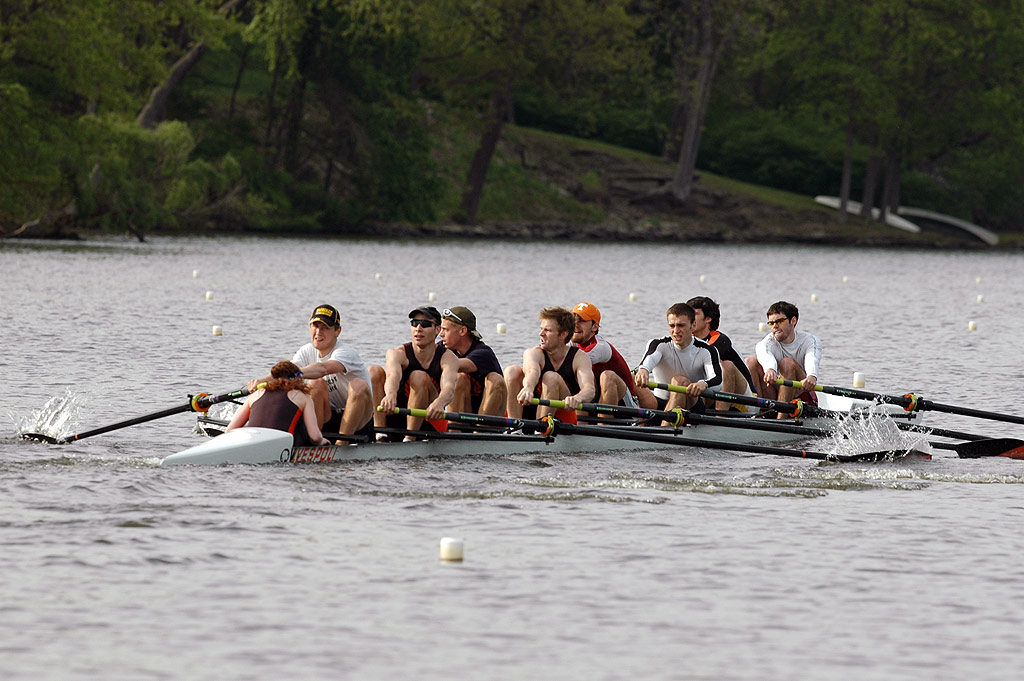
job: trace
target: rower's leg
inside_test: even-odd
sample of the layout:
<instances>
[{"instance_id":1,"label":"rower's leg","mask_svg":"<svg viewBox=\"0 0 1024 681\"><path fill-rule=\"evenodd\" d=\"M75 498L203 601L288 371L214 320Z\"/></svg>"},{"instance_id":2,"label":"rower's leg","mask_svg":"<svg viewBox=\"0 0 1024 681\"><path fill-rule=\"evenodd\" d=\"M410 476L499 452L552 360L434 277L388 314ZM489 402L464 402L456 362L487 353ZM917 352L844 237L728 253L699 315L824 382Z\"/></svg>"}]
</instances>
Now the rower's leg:
<instances>
[{"instance_id":1,"label":"rower's leg","mask_svg":"<svg viewBox=\"0 0 1024 681\"><path fill-rule=\"evenodd\" d=\"M310 390L309 394L314 403L318 425L321 429L332 414L329 397L329 387L326 382L321 378L309 380L308 383Z\"/></svg>"},{"instance_id":2,"label":"rower's leg","mask_svg":"<svg viewBox=\"0 0 1024 681\"><path fill-rule=\"evenodd\" d=\"M505 368L504 373L504 378L507 393L506 400L506 413L509 418L521 418L523 413L523 407L517 402L517 397L523 387L523 382L525 374L523 368L518 365L512 365Z\"/></svg>"},{"instance_id":3,"label":"rower's leg","mask_svg":"<svg viewBox=\"0 0 1024 681\"><path fill-rule=\"evenodd\" d=\"M493 415L499 416L503 415L506 407L508 392L504 377L500 374L496 372L492 372L485 377L482 399L479 411L480 414Z\"/></svg>"},{"instance_id":4,"label":"rower's leg","mask_svg":"<svg viewBox=\"0 0 1024 681\"><path fill-rule=\"evenodd\" d=\"M779 362L779 375L787 379L794 381L799 381L806 378L806 374L801 366L793 359L786 357ZM798 387L778 386L778 400L788 402L796 399L804 391ZM780 412L777 418L786 418L789 416Z\"/></svg>"},{"instance_id":5,"label":"rower's leg","mask_svg":"<svg viewBox=\"0 0 1024 681\"><path fill-rule=\"evenodd\" d=\"M696 398L688 394L676 392L670 392L667 404L665 409L670 410L681 407L688 410L696 403ZM672 385L687 386L692 382L686 376L680 375L676 375L668 382ZM665 425L672 425L666 422Z\"/></svg>"},{"instance_id":6,"label":"rower's leg","mask_svg":"<svg viewBox=\"0 0 1024 681\"><path fill-rule=\"evenodd\" d=\"M721 391L741 395L746 393L747 384L745 379L739 370L732 361L726 360L721 360L721 366L723 373L723 380ZM727 411L730 407L731 403L722 401L718 401L713 404L715 409L723 411ZM708 400L709 406L712 401Z\"/></svg>"},{"instance_id":7,"label":"rower's leg","mask_svg":"<svg viewBox=\"0 0 1024 681\"><path fill-rule=\"evenodd\" d=\"M454 412L466 412L470 411L470 393L471 383L469 375L460 371L457 376L455 387L452 400L449 404L448 409Z\"/></svg>"},{"instance_id":8,"label":"rower's leg","mask_svg":"<svg viewBox=\"0 0 1024 681\"><path fill-rule=\"evenodd\" d=\"M651 390L645 386L637 385L637 400L640 407L646 409L658 409L657 399L652 390Z\"/></svg>"},{"instance_id":9,"label":"rower's leg","mask_svg":"<svg viewBox=\"0 0 1024 681\"><path fill-rule=\"evenodd\" d=\"M438 395L438 390L430 376L425 371L417 370L409 374L408 385L410 390L408 403L409 409L425 409ZM423 417L407 416L407 430L412 431L419 430L423 423Z\"/></svg>"},{"instance_id":10,"label":"rower's leg","mask_svg":"<svg viewBox=\"0 0 1024 681\"><path fill-rule=\"evenodd\" d=\"M548 400L562 400L571 394L569 389L564 380L560 375L553 371L547 371L542 375L540 383L541 387L541 398ZM540 419L555 411L555 408L547 406L538 406L537 411L537 418Z\"/></svg>"},{"instance_id":11,"label":"rower's leg","mask_svg":"<svg viewBox=\"0 0 1024 681\"><path fill-rule=\"evenodd\" d=\"M376 365L370 365L368 370L371 380L374 428L385 428L387 425L387 415L382 412L376 411L376 408L380 403L384 396L385 391L384 386L386 378L386 373L383 367Z\"/></svg>"},{"instance_id":12,"label":"rower's leg","mask_svg":"<svg viewBox=\"0 0 1024 681\"><path fill-rule=\"evenodd\" d=\"M344 411L339 428L341 434L351 435L366 424L374 413L374 406L370 386L361 379L353 378L348 385L348 394Z\"/></svg>"},{"instance_id":13,"label":"rower's leg","mask_svg":"<svg viewBox=\"0 0 1024 681\"><path fill-rule=\"evenodd\" d=\"M604 404L613 405L619 405L627 393L628 389L622 378L613 371L609 370L605 370L600 374L599 385L599 402Z\"/></svg>"},{"instance_id":14,"label":"rower's leg","mask_svg":"<svg viewBox=\"0 0 1024 681\"><path fill-rule=\"evenodd\" d=\"M778 399L778 393L777 386L766 384L764 378L765 370L759 362L756 357L748 357L745 361L749 371L756 385L752 386L757 395L764 398L773 400Z\"/></svg>"}]
</instances>

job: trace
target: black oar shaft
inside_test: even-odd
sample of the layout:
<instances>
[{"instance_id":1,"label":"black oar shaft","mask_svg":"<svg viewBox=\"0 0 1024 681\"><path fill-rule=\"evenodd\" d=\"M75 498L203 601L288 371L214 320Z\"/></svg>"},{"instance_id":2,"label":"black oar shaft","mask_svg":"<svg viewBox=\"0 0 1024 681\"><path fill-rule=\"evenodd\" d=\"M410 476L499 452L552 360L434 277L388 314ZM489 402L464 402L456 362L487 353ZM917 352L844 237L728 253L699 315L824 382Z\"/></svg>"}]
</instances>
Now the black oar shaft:
<instances>
[{"instance_id":1,"label":"black oar shaft","mask_svg":"<svg viewBox=\"0 0 1024 681\"><path fill-rule=\"evenodd\" d=\"M220 402L234 399L248 395L250 390L247 387L220 395L196 395L186 404L174 407L111 424L95 429L79 433L56 440L57 443L68 443L88 437L105 433L172 415L190 411L203 411L213 405Z\"/></svg>"},{"instance_id":2,"label":"black oar shaft","mask_svg":"<svg viewBox=\"0 0 1024 681\"><path fill-rule=\"evenodd\" d=\"M966 416L1019 424L1024 424L1024 417L1015 415L1003 414L989 411L939 403L928 400L912 395L899 396L876 393L869 391L826 385L816 385L814 390L831 394L892 404L900 406L909 411L920 410L931 410ZM799 386L796 382L782 378L776 380L776 384L794 387Z\"/></svg>"}]
</instances>

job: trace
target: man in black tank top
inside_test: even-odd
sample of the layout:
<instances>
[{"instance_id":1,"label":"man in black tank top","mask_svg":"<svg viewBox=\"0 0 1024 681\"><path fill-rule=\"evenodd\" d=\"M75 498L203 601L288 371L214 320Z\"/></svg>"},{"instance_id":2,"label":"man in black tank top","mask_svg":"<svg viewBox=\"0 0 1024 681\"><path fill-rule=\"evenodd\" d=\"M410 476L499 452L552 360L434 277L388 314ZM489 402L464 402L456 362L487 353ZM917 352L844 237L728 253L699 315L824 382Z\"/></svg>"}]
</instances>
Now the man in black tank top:
<instances>
[{"instance_id":1,"label":"man in black tank top","mask_svg":"<svg viewBox=\"0 0 1024 681\"><path fill-rule=\"evenodd\" d=\"M440 327L441 315L433 306L415 308L409 314L411 342L394 347L387 352L384 367L377 366L369 367L375 400L381 408L374 416L375 427L388 427L387 417L397 407L425 409L429 420L440 419L453 397L458 370L458 359L452 352L436 342ZM421 430L424 418L408 416L406 420L407 431ZM411 440L413 436L409 435L404 439Z\"/></svg>"},{"instance_id":2,"label":"man in black tank top","mask_svg":"<svg viewBox=\"0 0 1024 681\"><path fill-rule=\"evenodd\" d=\"M545 399L565 401L568 408L573 409L581 403L593 400L595 393L595 384L591 362L586 353L568 345L575 328L575 317L571 310L557 307L540 310L540 344L524 351L522 365L509 366L504 373L508 390L507 413L510 418L521 418L524 414L524 408L535 397ZM543 406L537 408L536 417L546 416L552 409Z\"/></svg>"},{"instance_id":3,"label":"man in black tank top","mask_svg":"<svg viewBox=\"0 0 1024 681\"><path fill-rule=\"evenodd\" d=\"M698 296L686 301L694 310L693 336L711 345L718 351L723 375L722 392L740 394L753 393L755 383L744 360L735 349L729 337L719 331L720 307L714 300L704 296ZM720 410L727 410L737 406L727 402L717 402L715 406Z\"/></svg>"}]
</instances>

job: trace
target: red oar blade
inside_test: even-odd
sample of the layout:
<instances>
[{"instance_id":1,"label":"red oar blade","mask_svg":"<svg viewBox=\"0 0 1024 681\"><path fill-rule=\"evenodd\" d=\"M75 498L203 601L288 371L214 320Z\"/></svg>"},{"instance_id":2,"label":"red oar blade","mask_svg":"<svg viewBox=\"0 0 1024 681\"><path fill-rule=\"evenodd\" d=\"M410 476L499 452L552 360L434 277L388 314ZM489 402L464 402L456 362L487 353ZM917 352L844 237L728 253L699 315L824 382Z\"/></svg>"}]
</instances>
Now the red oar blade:
<instances>
[{"instance_id":1,"label":"red oar blade","mask_svg":"<svg viewBox=\"0 0 1024 681\"><path fill-rule=\"evenodd\" d=\"M955 445L954 449L960 458L976 458L1000 456L1015 459L1024 459L1024 440L1009 438L993 438L966 442Z\"/></svg>"}]
</instances>

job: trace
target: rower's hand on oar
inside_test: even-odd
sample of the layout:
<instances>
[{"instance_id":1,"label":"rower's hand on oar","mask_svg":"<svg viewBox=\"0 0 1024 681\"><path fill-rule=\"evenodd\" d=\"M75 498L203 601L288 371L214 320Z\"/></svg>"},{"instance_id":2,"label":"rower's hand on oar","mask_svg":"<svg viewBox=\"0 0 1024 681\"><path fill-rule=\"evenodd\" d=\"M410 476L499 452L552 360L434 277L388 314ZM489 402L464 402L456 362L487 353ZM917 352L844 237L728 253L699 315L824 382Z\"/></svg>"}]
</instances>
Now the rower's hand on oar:
<instances>
[{"instance_id":1,"label":"rower's hand on oar","mask_svg":"<svg viewBox=\"0 0 1024 681\"><path fill-rule=\"evenodd\" d=\"M650 379L650 375L648 369L641 367L636 370L635 375L635 379L636 385L646 387Z\"/></svg>"},{"instance_id":2,"label":"rower's hand on oar","mask_svg":"<svg viewBox=\"0 0 1024 681\"><path fill-rule=\"evenodd\" d=\"M397 396L385 394L381 400L378 409L386 414L393 414L395 409L397 406Z\"/></svg>"},{"instance_id":3,"label":"rower's hand on oar","mask_svg":"<svg viewBox=\"0 0 1024 681\"><path fill-rule=\"evenodd\" d=\"M247 384L247 388L250 393L256 392L259 388L258 386L265 383L270 377L265 378L251 379Z\"/></svg>"},{"instance_id":4,"label":"rower's hand on oar","mask_svg":"<svg viewBox=\"0 0 1024 681\"><path fill-rule=\"evenodd\" d=\"M582 403L580 399L573 395L569 395L563 399L564 404L566 409L576 410L579 406Z\"/></svg>"},{"instance_id":5,"label":"rower's hand on oar","mask_svg":"<svg viewBox=\"0 0 1024 681\"><path fill-rule=\"evenodd\" d=\"M815 388L817 384L817 377L813 375L810 375L801 381L801 384L804 392L814 392Z\"/></svg>"},{"instance_id":6,"label":"rower's hand on oar","mask_svg":"<svg viewBox=\"0 0 1024 681\"><path fill-rule=\"evenodd\" d=\"M774 369L769 368L765 370L764 377L765 383L770 385L774 385L779 376L778 372Z\"/></svg>"},{"instance_id":7,"label":"rower's hand on oar","mask_svg":"<svg viewBox=\"0 0 1024 681\"><path fill-rule=\"evenodd\" d=\"M517 395L516 399L519 404L525 406L531 404L531 401L534 397L534 391L524 387Z\"/></svg>"},{"instance_id":8,"label":"rower's hand on oar","mask_svg":"<svg viewBox=\"0 0 1024 681\"><path fill-rule=\"evenodd\" d=\"M426 418L429 420L436 420L443 419L445 415L445 405L441 403L440 398L428 404L426 411Z\"/></svg>"},{"instance_id":9,"label":"rower's hand on oar","mask_svg":"<svg viewBox=\"0 0 1024 681\"><path fill-rule=\"evenodd\" d=\"M687 387L687 394L698 397L709 388L708 387L707 381L701 380L694 383L690 383Z\"/></svg>"}]
</instances>

